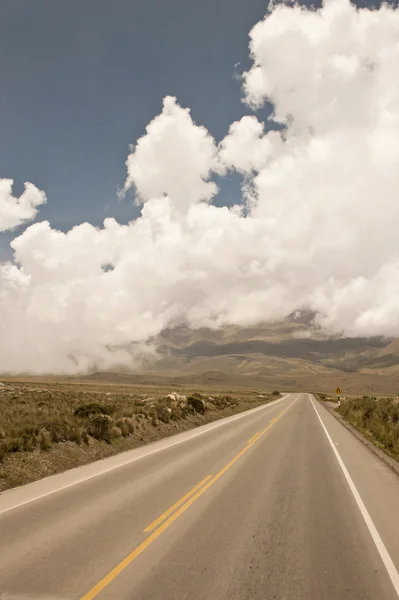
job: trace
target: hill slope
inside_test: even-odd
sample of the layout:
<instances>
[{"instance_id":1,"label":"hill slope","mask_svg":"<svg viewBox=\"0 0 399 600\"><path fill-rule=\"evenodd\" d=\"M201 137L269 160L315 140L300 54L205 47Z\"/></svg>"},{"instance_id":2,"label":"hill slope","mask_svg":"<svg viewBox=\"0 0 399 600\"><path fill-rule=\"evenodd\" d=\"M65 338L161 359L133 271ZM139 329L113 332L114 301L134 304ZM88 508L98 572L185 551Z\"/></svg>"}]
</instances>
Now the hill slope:
<instances>
[{"instance_id":1,"label":"hill slope","mask_svg":"<svg viewBox=\"0 0 399 600\"><path fill-rule=\"evenodd\" d=\"M134 374L98 374L93 376L100 379L116 379L140 383L153 383L177 385L218 385L223 387L246 386L268 389L334 391L338 385L347 393L377 393L396 394L399 389L399 340L389 340L382 338L327 338L318 331L312 330L310 317L303 315L297 318L278 323L249 327L227 327L220 330L191 330L185 327L181 327L166 331L156 340L160 358L143 372Z\"/></svg>"}]
</instances>

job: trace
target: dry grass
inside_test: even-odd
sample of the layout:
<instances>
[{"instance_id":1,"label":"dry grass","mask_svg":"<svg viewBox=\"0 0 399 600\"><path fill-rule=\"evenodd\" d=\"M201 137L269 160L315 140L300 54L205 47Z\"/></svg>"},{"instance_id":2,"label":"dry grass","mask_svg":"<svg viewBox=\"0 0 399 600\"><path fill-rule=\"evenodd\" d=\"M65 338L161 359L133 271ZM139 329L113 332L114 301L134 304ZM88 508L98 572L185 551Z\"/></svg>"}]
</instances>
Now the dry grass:
<instances>
[{"instance_id":1,"label":"dry grass","mask_svg":"<svg viewBox=\"0 0 399 600\"><path fill-rule=\"evenodd\" d=\"M320 401L327 402L331 402L338 403L338 399L337 396L332 395L328 395L324 393L320 393L320 392L316 394L316 395Z\"/></svg>"},{"instance_id":2,"label":"dry grass","mask_svg":"<svg viewBox=\"0 0 399 600\"><path fill-rule=\"evenodd\" d=\"M354 398L343 401L338 411L345 419L376 445L382 449L389 455L399 461L399 403L391 398L378 398L367 396L361 398Z\"/></svg>"},{"instance_id":3,"label":"dry grass","mask_svg":"<svg viewBox=\"0 0 399 600\"><path fill-rule=\"evenodd\" d=\"M0 491L18 485L120 452L240 411L255 407L273 398L273 394L262 394L248 390L219 390L216 394L209 390L180 389L174 397L167 397L173 391L169 388L113 385L40 381L9 381L0 388Z\"/></svg>"}]
</instances>

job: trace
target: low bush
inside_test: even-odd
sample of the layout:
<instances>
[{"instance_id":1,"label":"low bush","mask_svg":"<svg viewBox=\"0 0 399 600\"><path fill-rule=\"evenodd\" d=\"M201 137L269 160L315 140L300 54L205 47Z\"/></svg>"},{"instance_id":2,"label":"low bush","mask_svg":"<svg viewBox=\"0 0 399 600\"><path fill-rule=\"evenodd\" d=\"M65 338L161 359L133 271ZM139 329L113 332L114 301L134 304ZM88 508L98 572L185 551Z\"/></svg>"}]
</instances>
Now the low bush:
<instances>
[{"instance_id":1,"label":"low bush","mask_svg":"<svg viewBox=\"0 0 399 600\"><path fill-rule=\"evenodd\" d=\"M224 394L226 395L218 395L213 397L212 402L216 407L218 409L223 409L237 406L238 403L237 403L236 399L229 394Z\"/></svg>"},{"instance_id":2,"label":"low bush","mask_svg":"<svg viewBox=\"0 0 399 600\"><path fill-rule=\"evenodd\" d=\"M109 443L111 442L112 432L112 426L110 417L106 415L99 414L91 417L88 424L88 433L93 437L98 440L103 440Z\"/></svg>"},{"instance_id":3,"label":"low bush","mask_svg":"<svg viewBox=\"0 0 399 600\"><path fill-rule=\"evenodd\" d=\"M123 418L122 419L118 419L116 422L116 426L119 430L122 437L126 437L130 434L129 429L127 423L127 419Z\"/></svg>"},{"instance_id":4,"label":"low bush","mask_svg":"<svg viewBox=\"0 0 399 600\"><path fill-rule=\"evenodd\" d=\"M86 428L82 428L81 434L82 442L87 445L89 445L90 439L89 441L89 436L87 431Z\"/></svg>"},{"instance_id":5,"label":"low bush","mask_svg":"<svg viewBox=\"0 0 399 600\"><path fill-rule=\"evenodd\" d=\"M46 451L50 449L52 445L50 436L49 432L42 430L39 435L39 442L40 448L42 451Z\"/></svg>"},{"instance_id":6,"label":"low bush","mask_svg":"<svg viewBox=\"0 0 399 600\"><path fill-rule=\"evenodd\" d=\"M188 398L187 401L187 405L192 408L194 412L196 412L200 414L204 414L205 412L205 406L204 401L202 398L199 394L194 394Z\"/></svg>"},{"instance_id":7,"label":"low bush","mask_svg":"<svg viewBox=\"0 0 399 600\"><path fill-rule=\"evenodd\" d=\"M259 402L256 391L247 390L238 392L236 396L229 393L209 394L183 390L172 395L164 388L138 390L129 386L89 385L77 383L57 383L39 382L31 383L17 382L3 386L0 395L0 463L7 455L19 453L37 453L45 451L58 444L71 443L78 445L96 447L96 439L119 447L122 439L132 436L142 441L151 437L150 427L165 429L159 425L179 422L192 415L204 416L207 420L214 420L226 409L246 410ZM262 396L264 402L273 398Z\"/></svg>"},{"instance_id":8,"label":"low bush","mask_svg":"<svg viewBox=\"0 0 399 600\"><path fill-rule=\"evenodd\" d=\"M369 439L382 448L389 454L399 460L399 404L391 398L376 399L375 397L365 396L362 398L349 399L342 402L338 410L341 415Z\"/></svg>"},{"instance_id":9,"label":"low bush","mask_svg":"<svg viewBox=\"0 0 399 600\"><path fill-rule=\"evenodd\" d=\"M183 418L183 413L181 408L179 407L172 407L170 417L175 421L177 421Z\"/></svg>"},{"instance_id":10,"label":"low bush","mask_svg":"<svg viewBox=\"0 0 399 600\"><path fill-rule=\"evenodd\" d=\"M163 403L158 403L156 409L157 418L164 423L169 423L169 422L171 418L171 409L167 405Z\"/></svg>"},{"instance_id":11,"label":"low bush","mask_svg":"<svg viewBox=\"0 0 399 600\"><path fill-rule=\"evenodd\" d=\"M95 403L90 403L78 407L75 409L74 414L76 416L83 417L87 417L96 414L111 415L114 411L112 407Z\"/></svg>"}]
</instances>

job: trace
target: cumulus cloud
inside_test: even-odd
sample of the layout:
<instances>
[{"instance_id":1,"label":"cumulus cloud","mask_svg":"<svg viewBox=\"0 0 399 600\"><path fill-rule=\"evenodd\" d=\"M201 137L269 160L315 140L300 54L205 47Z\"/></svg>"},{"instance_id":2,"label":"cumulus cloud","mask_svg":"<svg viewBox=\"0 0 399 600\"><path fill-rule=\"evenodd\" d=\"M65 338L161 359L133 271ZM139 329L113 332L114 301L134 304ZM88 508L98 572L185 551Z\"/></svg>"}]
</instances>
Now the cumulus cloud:
<instances>
[{"instance_id":1,"label":"cumulus cloud","mask_svg":"<svg viewBox=\"0 0 399 600\"><path fill-rule=\"evenodd\" d=\"M217 169L217 150L214 140L204 127L194 126L189 109L185 109L178 105L175 97L166 97L163 102L163 111L146 127L146 134L140 138L126 162L128 176L124 187L125 191L134 186L137 192L139 202L144 202L156 197L167 196L179 209L184 209L200 201L209 201L217 191L217 185L209 180L211 173Z\"/></svg>"},{"instance_id":2,"label":"cumulus cloud","mask_svg":"<svg viewBox=\"0 0 399 600\"><path fill-rule=\"evenodd\" d=\"M12 242L16 262L0 265L0 338L8 343L0 347L2 371L74 371L134 364L157 351L150 341L164 329L184 320L193 327L221 327L227 324L243 325L283 318L298 308L316 312L316 322L328 332L349 335L399 335L399 253L397 244L399 171L399 81L395 74L399 58L399 10L383 6L379 11L359 10L345 0L330 0L318 11L279 5L249 32L252 67L242 78L247 105L258 107L268 100L274 107L273 119L282 125L281 131L272 131L252 114L231 125L225 138L217 145L209 132L194 122L188 109L182 108L173 97L165 98L161 114L154 118L127 158L126 190L133 187L142 210L140 217L126 226L108 218L101 229L85 223L63 234L46 222L33 224ZM211 176L233 170L242 174L245 180L243 205L219 208L211 204L217 190Z\"/></svg>"},{"instance_id":3,"label":"cumulus cloud","mask_svg":"<svg viewBox=\"0 0 399 600\"><path fill-rule=\"evenodd\" d=\"M0 179L0 232L13 229L22 224L34 219L38 211L38 207L46 203L46 195L31 183L25 183L25 190L19 198L13 197L12 192L12 188L14 181L11 179Z\"/></svg>"},{"instance_id":4,"label":"cumulus cloud","mask_svg":"<svg viewBox=\"0 0 399 600\"><path fill-rule=\"evenodd\" d=\"M280 133L270 132L265 136L264 124L259 122L255 116L244 116L241 120L236 122L231 125L228 134L220 144L219 155L221 162L229 169L233 168L245 175L249 175L266 167L271 158L275 156L282 141Z\"/></svg>"}]
</instances>

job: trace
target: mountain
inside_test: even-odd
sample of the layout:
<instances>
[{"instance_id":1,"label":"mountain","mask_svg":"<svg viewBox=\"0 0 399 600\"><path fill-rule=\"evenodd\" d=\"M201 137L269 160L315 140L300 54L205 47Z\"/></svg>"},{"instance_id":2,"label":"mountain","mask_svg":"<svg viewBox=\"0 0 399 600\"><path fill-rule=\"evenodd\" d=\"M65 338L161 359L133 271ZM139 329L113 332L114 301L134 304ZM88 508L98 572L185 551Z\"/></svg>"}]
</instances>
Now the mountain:
<instances>
[{"instance_id":1,"label":"mountain","mask_svg":"<svg viewBox=\"0 0 399 600\"><path fill-rule=\"evenodd\" d=\"M326 391L332 393L339 386L344 393L379 394L396 394L399 389L399 340L378 337L368 338L329 338L313 327L313 316L308 314L297 314L282 322L244 327L227 327L217 330L203 329L193 330L183 326L164 331L155 341L158 351L158 359L138 374L98 374L93 377L104 379L117 377L119 381L165 385L180 385L233 387L242 386L269 389Z\"/></svg>"}]
</instances>

